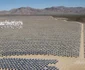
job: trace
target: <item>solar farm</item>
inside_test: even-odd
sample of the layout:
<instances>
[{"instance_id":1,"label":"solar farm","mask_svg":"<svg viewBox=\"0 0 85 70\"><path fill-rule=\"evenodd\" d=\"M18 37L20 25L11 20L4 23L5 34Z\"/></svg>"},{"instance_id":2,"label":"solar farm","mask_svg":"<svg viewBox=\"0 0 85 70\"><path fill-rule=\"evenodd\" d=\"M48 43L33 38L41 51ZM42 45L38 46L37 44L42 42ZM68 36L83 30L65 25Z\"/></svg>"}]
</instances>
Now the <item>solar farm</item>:
<instances>
[{"instance_id":1,"label":"solar farm","mask_svg":"<svg viewBox=\"0 0 85 70\"><path fill-rule=\"evenodd\" d=\"M61 68L57 67L57 63L60 61L58 59L64 58L69 59L67 58L72 59L73 57L75 61L78 57L79 58L80 51L81 39L81 26L82 24L78 22L72 21L67 21L54 18L51 16L18 16L5 16L1 17L0 16L0 21L8 20L11 21L11 20L22 21L23 23L23 24L22 28L14 27L16 28L0 28L0 70L65 70L63 69L59 69ZM83 25L85 26L84 23ZM44 57L39 57L42 56ZM49 57L52 56L54 57Z\"/></svg>"}]
</instances>

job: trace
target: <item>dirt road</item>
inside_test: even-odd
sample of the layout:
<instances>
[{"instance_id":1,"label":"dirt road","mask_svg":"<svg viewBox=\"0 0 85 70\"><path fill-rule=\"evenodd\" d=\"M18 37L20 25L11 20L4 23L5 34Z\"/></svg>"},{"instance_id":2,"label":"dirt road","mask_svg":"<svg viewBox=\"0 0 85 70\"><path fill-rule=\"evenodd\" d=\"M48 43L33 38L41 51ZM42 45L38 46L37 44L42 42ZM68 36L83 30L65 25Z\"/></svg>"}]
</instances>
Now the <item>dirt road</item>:
<instances>
[{"instance_id":1,"label":"dirt road","mask_svg":"<svg viewBox=\"0 0 85 70\"><path fill-rule=\"evenodd\" d=\"M80 43L81 41L80 46L79 58L81 59L84 59L84 24L81 23L81 38Z\"/></svg>"}]
</instances>

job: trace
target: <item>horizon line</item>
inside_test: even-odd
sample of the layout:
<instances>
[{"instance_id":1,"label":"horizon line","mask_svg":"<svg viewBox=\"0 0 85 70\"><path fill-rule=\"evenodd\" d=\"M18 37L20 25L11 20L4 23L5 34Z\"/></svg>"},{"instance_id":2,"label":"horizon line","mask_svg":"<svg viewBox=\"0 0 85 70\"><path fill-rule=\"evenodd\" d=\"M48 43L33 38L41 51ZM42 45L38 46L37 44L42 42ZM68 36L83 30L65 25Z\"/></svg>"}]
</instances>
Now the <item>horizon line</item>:
<instances>
[{"instance_id":1,"label":"horizon line","mask_svg":"<svg viewBox=\"0 0 85 70\"><path fill-rule=\"evenodd\" d=\"M50 6L41 8L28 6L22 6L18 7L14 7L10 9L4 9L0 10L1 11L9 11L13 9L16 9L26 7L37 9L42 9L54 7L56 8L57 7L61 7L74 8L79 8L77 7L85 8L85 6Z\"/></svg>"}]
</instances>

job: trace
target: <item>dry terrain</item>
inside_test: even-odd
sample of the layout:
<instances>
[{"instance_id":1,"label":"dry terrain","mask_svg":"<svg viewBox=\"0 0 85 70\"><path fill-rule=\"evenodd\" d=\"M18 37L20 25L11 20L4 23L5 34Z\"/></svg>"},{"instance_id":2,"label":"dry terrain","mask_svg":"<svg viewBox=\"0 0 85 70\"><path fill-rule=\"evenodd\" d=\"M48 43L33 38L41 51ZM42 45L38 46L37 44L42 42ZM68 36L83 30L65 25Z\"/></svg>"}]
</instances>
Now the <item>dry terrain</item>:
<instances>
[{"instance_id":1,"label":"dry terrain","mask_svg":"<svg viewBox=\"0 0 85 70\"><path fill-rule=\"evenodd\" d=\"M22 29L14 28L15 29L9 28L0 28L0 51L1 59L11 58L32 59L52 60L56 60L59 61L55 64L51 63L51 65L49 62L48 66L54 66L58 68L52 70L58 70L56 69L63 70L75 70L73 69L78 68L77 70L84 70L85 68L82 66L85 65L84 52L84 24L78 22L70 21L65 21L65 18L64 20L56 19L50 16L22 16L24 17L16 16L11 16L9 17L0 17L0 21L9 20L17 20L23 21L24 24ZM81 65L80 69L79 68L79 67L76 67L76 65ZM51 70L50 68L49 70Z\"/></svg>"}]
</instances>

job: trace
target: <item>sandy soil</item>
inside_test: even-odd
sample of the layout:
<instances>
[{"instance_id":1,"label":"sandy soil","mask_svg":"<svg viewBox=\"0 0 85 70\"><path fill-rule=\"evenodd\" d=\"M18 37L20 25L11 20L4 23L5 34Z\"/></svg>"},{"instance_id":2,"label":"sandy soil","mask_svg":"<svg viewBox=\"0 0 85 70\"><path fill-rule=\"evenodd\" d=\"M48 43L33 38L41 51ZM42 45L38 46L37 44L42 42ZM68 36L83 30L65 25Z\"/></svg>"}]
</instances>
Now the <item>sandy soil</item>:
<instances>
[{"instance_id":1,"label":"sandy soil","mask_svg":"<svg viewBox=\"0 0 85 70\"><path fill-rule=\"evenodd\" d=\"M80 54L79 58L76 58L72 57L74 58L66 57L62 57L50 55L24 55L20 56L22 55L16 56L9 56L5 57L7 56L1 57L0 58L20 58L33 59L53 59L58 60L58 63L54 65L55 64L49 64L49 66L56 66L56 67L60 69L58 70L85 70L85 65L84 52L84 27L82 23L81 26L81 39L80 50ZM68 21L67 20L67 22L68 22Z\"/></svg>"},{"instance_id":2,"label":"sandy soil","mask_svg":"<svg viewBox=\"0 0 85 70\"><path fill-rule=\"evenodd\" d=\"M18 56L6 56L8 57L4 56L3 58L19 58L32 59L43 59L50 60L48 59L52 60L50 59L58 60L58 63L54 65L55 64L50 64L47 66L55 66L61 70L65 70L63 68L67 67L65 68L67 68L69 63L70 63L74 62L77 58L64 57L59 56L47 55L21 55L23 56L20 55Z\"/></svg>"},{"instance_id":3,"label":"sandy soil","mask_svg":"<svg viewBox=\"0 0 85 70\"><path fill-rule=\"evenodd\" d=\"M81 24L81 40L80 47L80 51L79 58L83 59L84 57L84 24Z\"/></svg>"}]
</instances>

